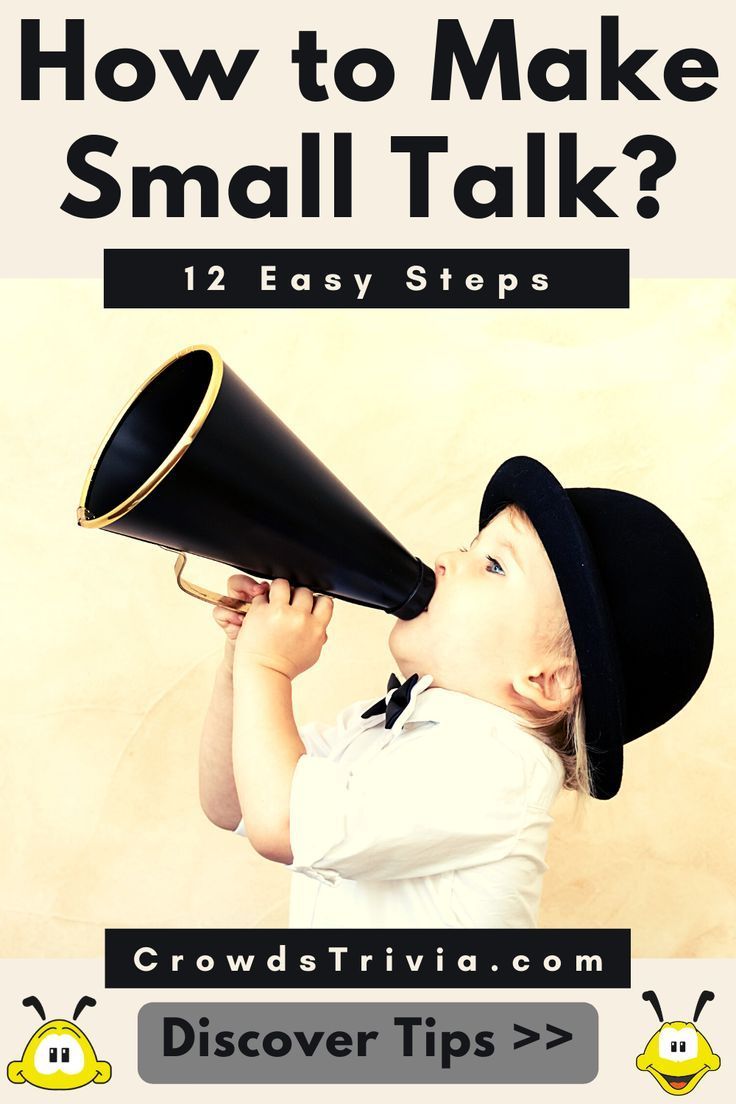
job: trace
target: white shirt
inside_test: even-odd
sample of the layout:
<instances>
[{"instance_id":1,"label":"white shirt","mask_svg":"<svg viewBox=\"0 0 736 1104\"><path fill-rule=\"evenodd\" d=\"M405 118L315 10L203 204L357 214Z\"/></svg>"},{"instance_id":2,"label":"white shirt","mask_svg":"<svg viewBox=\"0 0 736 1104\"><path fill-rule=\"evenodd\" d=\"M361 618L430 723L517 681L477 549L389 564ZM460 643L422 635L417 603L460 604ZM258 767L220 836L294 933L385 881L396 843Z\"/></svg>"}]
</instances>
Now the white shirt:
<instances>
[{"instance_id":1,"label":"white shirt","mask_svg":"<svg viewBox=\"0 0 736 1104\"><path fill-rule=\"evenodd\" d=\"M357 701L342 711L333 725L312 723L298 729L307 753L297 761L291 789L290 826L293 877L289 916L289 927L532 927L536 925L552 805L561 787L564 773L560 757L524 728L518 716L478 698L431 686L431 676L423 676L415 686L408 704L390 731L385 728L385 715L364 719L360 716L373 701Z\"/></svg>"}]
</instances>

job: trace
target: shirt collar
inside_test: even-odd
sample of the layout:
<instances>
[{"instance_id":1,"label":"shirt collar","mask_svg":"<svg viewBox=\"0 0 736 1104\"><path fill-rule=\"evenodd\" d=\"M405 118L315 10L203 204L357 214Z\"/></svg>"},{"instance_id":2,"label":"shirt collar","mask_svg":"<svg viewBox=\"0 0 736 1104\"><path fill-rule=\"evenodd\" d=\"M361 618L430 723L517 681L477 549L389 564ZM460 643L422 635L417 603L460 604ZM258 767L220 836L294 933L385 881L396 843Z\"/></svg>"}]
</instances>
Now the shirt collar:
<instances>
[{"instance_id":1,"label":"shirt collar","mask_svg":"<svg viewBox=\"0 0 736 1104\"><path fill-rule=\"evenodd\" d=\"M432 686L417 701L411 720L417 723L428 721L439 723L446 721L463 722L469 721L479 724L493 724L523 728L523 719L516 714L492 703L458 691Z\"/></svg>"},{"instance_id":2,"label":"shirt collar","mask_svg":"<svg viewBox=\"0 0 736 1104\"><path fill-rule=\"evenodd\" d=\"M521 717L493 703L459 692L432 685L433 679L431 675L423 675L418 680L412 691L406 707L397 719L390 733L397 737L406 729L410 732L417 724L436 724L450 721L454 723L472 723L476 725L496 725L511 726L527 734ZM361 721L362 728L384 727L385 713Z\"/></svg>"}]
</instances>

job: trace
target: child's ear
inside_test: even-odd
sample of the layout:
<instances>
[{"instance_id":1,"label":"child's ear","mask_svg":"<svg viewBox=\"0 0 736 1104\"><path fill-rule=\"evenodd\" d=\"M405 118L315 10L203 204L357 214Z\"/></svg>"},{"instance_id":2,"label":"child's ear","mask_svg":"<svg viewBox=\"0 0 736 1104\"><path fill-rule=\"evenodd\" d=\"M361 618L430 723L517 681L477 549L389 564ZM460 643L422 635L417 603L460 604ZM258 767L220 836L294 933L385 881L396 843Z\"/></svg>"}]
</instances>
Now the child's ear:
<instances>
[{"instance_id":1,"label":"child's ear","mask_svg":"<svg viewBox=\"0 0 736 1104\"><path fill-rule=\"evenodd\" d=\"M549 663L544 669L535 669L525 675L516 677L512 683L515 693L537 709L550 714L568 710L580 688L574 661L568 658L562 658Z\"/></svg>"}]
</instances>

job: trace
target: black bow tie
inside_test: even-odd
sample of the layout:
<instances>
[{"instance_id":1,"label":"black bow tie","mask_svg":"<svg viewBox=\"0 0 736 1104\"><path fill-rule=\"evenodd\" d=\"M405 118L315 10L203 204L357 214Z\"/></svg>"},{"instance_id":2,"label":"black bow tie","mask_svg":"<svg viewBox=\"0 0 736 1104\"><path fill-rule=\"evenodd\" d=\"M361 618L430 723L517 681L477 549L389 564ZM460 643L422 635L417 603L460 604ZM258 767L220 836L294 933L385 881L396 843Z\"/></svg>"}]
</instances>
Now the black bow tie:
<instances>
[{"instance_id":1,"label":"black bow tie","mask_svg":"<svg viewBox=\"0 0 736 1104\"><path fill-rule=\"evenodd\" d=\"M402 684L396 676L392 673L388 681L387 694L393 690L390 698L383 697L362 714L362 718L368 718L386 713L385 729L391 729L409 702L411 693L419 678L418 674L413 674Z\"/></svg>"}]
</instances>

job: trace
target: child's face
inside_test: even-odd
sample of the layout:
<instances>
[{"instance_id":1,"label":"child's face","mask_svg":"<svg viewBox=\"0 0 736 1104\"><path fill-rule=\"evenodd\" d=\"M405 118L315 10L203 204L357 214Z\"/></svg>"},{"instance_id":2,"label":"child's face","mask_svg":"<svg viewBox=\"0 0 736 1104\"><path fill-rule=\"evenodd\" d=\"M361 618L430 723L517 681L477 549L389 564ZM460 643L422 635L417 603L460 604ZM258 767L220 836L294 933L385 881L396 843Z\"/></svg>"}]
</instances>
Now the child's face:
<instances>
[{"instance_id":1,"label":"child's face","mask_svg":"<svg viewBox=\"0 0 736 1104\"><path fill-rule=\"evenodd\" d=\"M435 559L437 586L427 611L410 621L397 620L388 641L404 678L415 672L433 675L434 685L463 692L523 714L535 715L550 708L541 698L555 662L549 651L564 619L564 607L552 566L534 528L507 508L490 521L466 549L446 552Z\"/></svg>"}]
</instances>

